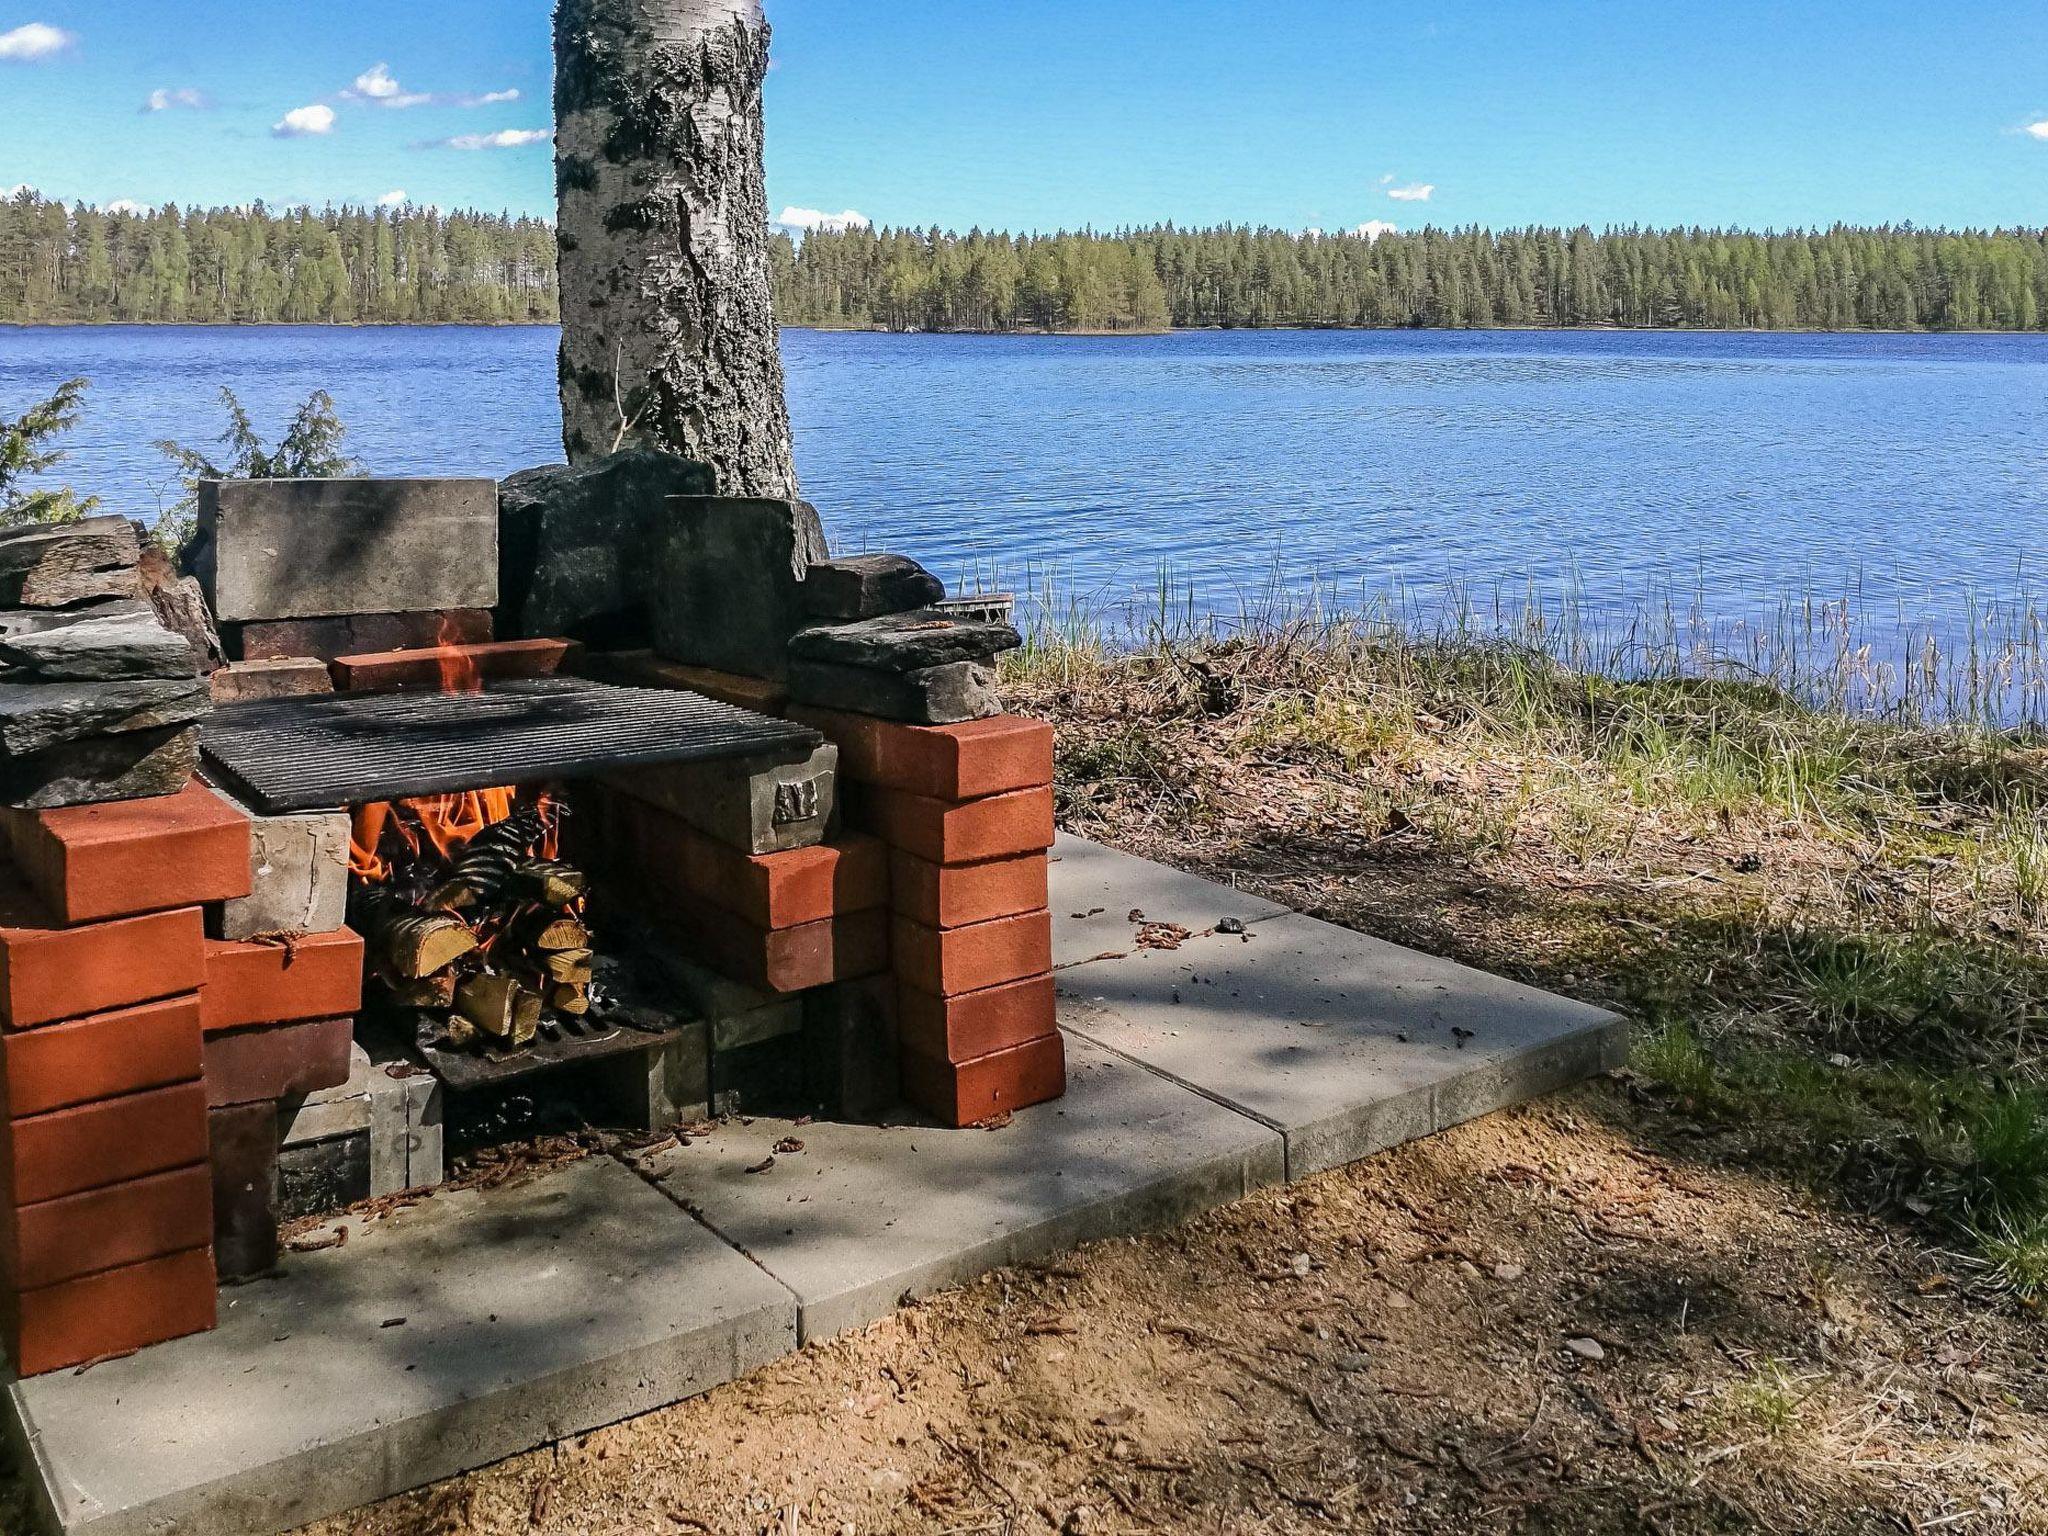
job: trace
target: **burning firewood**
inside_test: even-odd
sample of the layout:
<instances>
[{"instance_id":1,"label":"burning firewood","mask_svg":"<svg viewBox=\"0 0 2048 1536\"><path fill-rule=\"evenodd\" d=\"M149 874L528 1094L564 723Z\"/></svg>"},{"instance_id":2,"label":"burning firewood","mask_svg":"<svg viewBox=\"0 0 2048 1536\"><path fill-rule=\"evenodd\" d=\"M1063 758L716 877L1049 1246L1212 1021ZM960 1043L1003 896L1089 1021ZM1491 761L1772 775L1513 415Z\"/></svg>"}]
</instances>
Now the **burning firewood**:
<instances>
[{"instance_id":1,"label":"burning firewood","mask_svg":"<svg viewBox=\"0 0 2048 1536\"><path fill-rule=\"evenodd\" d=\"M527 899L545 908L559 910L569 907L588 891L588 878L579 870L558 860L536 859L518 866L513 872L513 883Z\"/></svg>"},{"instance_id":2,"label":"burning firewood","mask_svg":"<svg viewBox=\"0 0 2048 1536\"><path fill-rule=\"evenodd\" d=\"M389 973L399 979L415 981L436 976L479 947L479 939L469 925L456 918L440 915L415 913L391 917L382 923L374 935Z\"/></svg>"},{"instance_id":3,"label":"burning firewood","mask_svg":"<svg viewBox=\"0 0 2048 1536\"><path fill-rule=\"evenodd\" d=\"M459 977L452 968L435 975L414 980L394 981L387 976L383 978L393 998L400 1006L432 1011L446 1011L454 1008Z\"/></svg>"},{"instance_id":4,"label":"burning firewood","mask_svg":"<svg viewBox=\"0 0 2048 1536\"><path fill-rule=\"evenodd\" d=\"M465 978L456 989L456 1007L461 1017L492 1038L518 1049L530 1044L537 1034L543 1007L543 998L520 985L512 976L484 973Z\"/></svg>"}]
</instances>

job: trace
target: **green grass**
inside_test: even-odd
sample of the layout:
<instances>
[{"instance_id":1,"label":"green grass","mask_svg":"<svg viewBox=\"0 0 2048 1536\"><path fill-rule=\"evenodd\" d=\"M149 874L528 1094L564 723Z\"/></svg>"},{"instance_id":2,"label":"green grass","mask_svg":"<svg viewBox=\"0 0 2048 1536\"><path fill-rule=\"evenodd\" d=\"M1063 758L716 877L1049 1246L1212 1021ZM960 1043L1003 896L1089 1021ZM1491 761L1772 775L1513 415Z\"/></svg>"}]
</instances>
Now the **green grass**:
<instances>
[{"instance_id":1,"label":"green grass","mask_svg":"<svg viewBox=\"0 0 2048 1536\"><path fill-rule=\"evenodd\" d=\"M1912 668L1881 676L1857 646L1866 631L1819 603L1733 655L1683 641L1689 625L1666 610L1620 638L1596 634L1570 611L1467 607L1425 626L1385 608L1343 618L1314 603L1201 620L1162 583L1154 605L1118 630L1042 599L1029 647L1008 666L1007 686L1062 725L1061 802L1067 816L1282 852L1282 865L1316 875L1337 921L1361 882L1381 896L1416 878L1413 934L1375 905L1376 931L1426 947L1441 935L1441 882L1507 894L1517 927L1466 931L1457 957L1621 1004L1643 1021L1634 1071L1675 1109L1744 1134L1771 1168L1917 1222L1979 1254L1989 1275L2023 1294L2036 1287L2048 1233L2048 824L2048 693L2037 625L1979 626L1954 656L1923 645ZM1990 724L2020 688L2030 702L2019 726ZM1387 841L1383 855L1330 835Z\"/></svg>"}]
</instances>

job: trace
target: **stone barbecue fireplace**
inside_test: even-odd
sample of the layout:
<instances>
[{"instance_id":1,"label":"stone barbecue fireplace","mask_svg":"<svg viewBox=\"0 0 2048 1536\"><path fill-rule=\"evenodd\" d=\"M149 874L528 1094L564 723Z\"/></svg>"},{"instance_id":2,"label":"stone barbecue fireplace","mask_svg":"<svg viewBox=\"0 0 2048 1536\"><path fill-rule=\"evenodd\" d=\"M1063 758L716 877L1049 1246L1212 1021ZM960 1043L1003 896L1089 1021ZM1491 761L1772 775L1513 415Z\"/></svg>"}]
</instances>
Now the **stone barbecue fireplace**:
<instances>
[{"instance_id":1,"label":"stone barbecue fireplace","mask_svg":"<svg viewBox=\"0 0 2048 1536\"><path fill-rule=\"evenodd\" d=\"M713 497L701 465L638 451L507 481L242 482L206 486L193 576L180 577L118 518L0 533L0 845L0 1095L5 1098L0 1305L7 1353L24 1376L80 1365L214 1326L217 1288L290 1265L290 1223L440 1186L467 1156L545 1129L651 1134L725 1114L775 1113L977 1126L1063 1093L1065 1053L1055 1024L1046 858L1053 836L1051 729L999 713L990 666L1017 638L1000 600L958 598L900 556L831 559L807 504Z\"/></svg>"}]
</instances>

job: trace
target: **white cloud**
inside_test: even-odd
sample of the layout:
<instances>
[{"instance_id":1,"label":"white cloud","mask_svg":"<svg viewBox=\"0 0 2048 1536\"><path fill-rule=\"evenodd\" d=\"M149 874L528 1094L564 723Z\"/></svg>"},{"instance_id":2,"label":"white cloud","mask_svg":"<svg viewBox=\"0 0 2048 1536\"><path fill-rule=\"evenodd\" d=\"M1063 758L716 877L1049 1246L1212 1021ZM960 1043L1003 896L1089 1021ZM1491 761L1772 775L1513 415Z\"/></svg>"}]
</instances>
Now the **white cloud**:
<instances>
[{"instance_id":1,"label":"white cloud","mask_svg":"<svg viewBox=\"0 0 2048 1536\"><path fill-rule=\"evenodd\" d=\"M316 104L290 110L272 129L273 137L290 138L329 135L336 124L336 114L332 108L323 104Z\"/></svg>"},{"instance_id":2,"label":"white cloud","mask_svg":"<svg viewBox=\"0 0 2048 1536\"><path fill-rule=\"evenodd\" d=\"M864 229L872 227L872 220L860 212L850 209L837 214L791 206L784 209L779 217L773 221L774 226L793 233L819 231L838 233L853 229Z\"/></svg>"},{"instance_id":3,"label":"white cloud","mask_svg":"<svg viewBox=\"0 0 2048 1536\"><path fill-rule=\"evenodd\" d=\"M2027 125L2024 131L2031 136L2040 140L2048 141L2048 118Z\"/></svg>"},{"instance_id":4,"label":"white cloud","mask_svg":"<svg viewBox=\"0 0 2048 1536\"><path fill-rule=\"evenodd\" d=\"M102 211L111 215L138 215L150 211L142 204L130 199L117 199L104 205Z\"/></svg>"},{"instance_id":5,"label":"white cloud","mask_svg":"<svg viewBox=\"0 0 2048 1536\"><path fill-rule=\"evenodd\" d=\"M151 92L141 109L144 114L152 114L181 109L190 110L207 110L212 104L204 92L193 88L160 88Z\"/></svg>"},{"instance_id":6,"label":"white cloud","mask_svg":"<svg viewBox=\"0 0 2048 1536\"><path fill-rule=\"evenodd\" d=\"M536 129L524 130L508 129L495 132L461 135L416 146L422 148L445 148L463 151L476 151L520 148L548 141L554 137L551 129Z\"/></svg>"},{"instance_id":7,"label":"white cloud","mask_svg":"<svg viewBox=\"0 0 2048 1536\"><path fill-rule=\"evenodd\" d=\"M1392 184L1397 178L1394 173L1387 173L1380 178L1379 185L1384 186Z\"/></svg>"},{"instance_id":8,"label":"white cloud","mask_svg":"<svg viewBox=\"0 0 2048 1536\"><path fill-rule=\"evenodd\" d=\"M472 108L516 102L522 99L522 92L512 88L482 93L461 93L446 95L405 90L392 73L387 63L380 62L356 78L351 88L340 93L340 100L396 110L425 106L449 106Z\"/></svg>"},{"instance_id":9,"label":"white cloud","mask_svg":"<svg viewBox=\"0 0 2048 1536\"><path fill-rule=\"evenodd\" d=\"M1434 184L1415 183L1401 186L1392 186L1388 188L1387 195L1391 199L1403 202L1429 202L1437 189Z\"/></svg>"},{"instance_id":10,"label":"white cloud","mask_svg":"<svg viewBox=\"0 0 2048 1536\"><path fill-rule=\"evenodd\" d=\"M385 209L393 209L405 207L409 201L407 193L402 189L396 189L388 192L376 199L376 206Z\"/></svg>"},{"instance_id":11,"label":"white cloud","mask_svg":"<svg viewBox=\"0 0 2048 1536\"><path fill-rule=\"evenodd\" d=\"M1390 222L1379 220L1371 220L1356 227L1350 232L1355 236L1373 242L1386 235L1396 234L1400 232L1399 226Z\"/></svg>"},{"instance_id":12,"label":"white cloud","mask_svg":"<svg viewBox=\"0 0 2048 1536\"><path fill-rule=\"evenodd\" d=\"M74 47L77 41L75 35L45 23L31 22L0 34L0 61L33 62L51 58Z\"/></svg>"}]
</instances>

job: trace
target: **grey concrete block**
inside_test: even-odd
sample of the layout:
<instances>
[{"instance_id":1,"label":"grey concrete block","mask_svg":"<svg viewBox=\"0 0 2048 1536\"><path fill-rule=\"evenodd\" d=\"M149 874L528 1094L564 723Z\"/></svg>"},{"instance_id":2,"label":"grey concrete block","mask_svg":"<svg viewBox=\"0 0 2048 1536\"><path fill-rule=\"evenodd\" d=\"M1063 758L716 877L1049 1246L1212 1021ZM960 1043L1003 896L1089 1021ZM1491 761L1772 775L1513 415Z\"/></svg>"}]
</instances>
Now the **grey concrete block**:
<instances>
[{"instance_id":1,"label":"grey concrete block","mask_svg":"<svg viewBox=\"0 0 2048 1536\"><path fill-rule=\"evenodd\" d=\"M218 938L243 942L263 934L293 933L318 934L335 932L346 924L351 824L346 812L334 811L270 817L251 814L252 894L223 902L216 925Z\"/></svg>"},{"instance_id":2,"label":"grey concrete block","mask_svg":"<svg viewBox=\"0 0 2048 1536\"><path fill-rule=\"evenodd\" d=\"M1072 1041L1068 1098L1021 1114L1000 1132L762 1121L658 1154L649 1163L664 1188L798 1295L806 1342L847 1332L891 1313L902 1299L963 1283L994 1267L1043 1258L1089 1241L1172 1224L1279 1180L1284 1164L1278 1134L1084 1041ZM785 1135L803 1141L803 1153L779 1156L770 1171L749 1174Z\"/></svg>"},{"instance_id":3,"label":"grey concrete block","mask_svg":"<svg viewBox=\"0 0 2048 1536\"><path fill-rule=\"evenodd\" d=\"M804 502L698 496L671 497L666 517L646 552L656 651L673 660L761 678L780 679L786 675L788 639L808 623L803 589L808 568L829 555L816 509Z\"/></svg>"},{"instance_id":4,"label":"grey concrete block","mask_svg":"<svg viewBox=\"0 0 2048 1536\"><path fill-rule=\"evenodd\" d=\"M795 1306L788 1292L617 1162L598 1158L490 1193L448 1193L375 1223L355 1224L345 1246L290 1257L282 1274L236 1291L218 1330L96 1367L8 1386L6 1406L43 1501L64 1536L159 1536L174 1529L237 1536L288 1529L698 1394L787 1353L795 1346Z\"/></svg>"},{"instance_id":5,"label":"grey concrete block","mask_svg":"<svg viewBox=\"0 0 2048 1536\"><path fill-rule=\"evenodd\" d=\"M1491 1110L1507 1107L1599 1070L1624 1048L1627 1027L1612 1014L1304 917L1287 915L1254 923L1246 934L1194 938L1172 951L1145 950L1068 969L1061 974L1061 992L1088 1010L1070 1026L1094 1041L1286 1133L1292 1179L1343 1164Z\"/></svg>"},{"instance_id":6,"label":"grey concrete block","mask_svg":"<svg viewBox=\"0 0 2048 1536\"><path fill-rule=\"evenodd\" d=\"M610 1110L624 1129L655 1132L710 1118L711 1105L709 1025L699 1022L666 1037L645 1052L620 1056L600 1064Z\"/></svg>"},{"instance_id":7,"label":"grey concrete block","mask_svg":"<svg viewBox=\"0 0 2048 1536\"><path fill-rule=\"evenodd\" d=\"M196 570L218 620L228 623L494 607L498 599L497 485L491 480L343 479L339 480L210 482L201 485Z\"/></svg>"},{"instance_id":8,"label":"grey concrete block","mask_svg":"<svg viewBox=\"0 0 2048 1536\"><path fill-rule=\"evenodd\" d=\"M309 1101L296 1105L287 1104L282 1107L282 1146L289 1148L337 1138L367 1133L371 1129L372 1109L370 1095L366 1091L356 1095L317 1103Z\"/></svg>"},{"instance_id":9,"label":"grey concrete block","mask_svg":"<svg viewBox=\"0 0 2048 1536\"><path fill-rule=\"evenodd\" d=\"M1108 955L1123 955L1134 951L1139 927L1130 914L1141 911L1146 921L1180 925L1200 934L1229 919L1248 924L1287 914L1286 907L1068 834L1060 834L1051 855L1050 874L1055 966L1063 968Z\"/></svg>"},{"instance_id":10,"label":"grey concrete block","mask_svg":"<svg viewBox=\"0 0 2048 1536\"><path fill-rule=\"evenodd\" d=\"M712 1048L715 1053L741 1049L767 1041L791 1038L801 1033L804 1027L804 999L798 997L785 999L745 1013L724 1015L711 1021Z\"/></svg>"},{"instance_id":11,"label":"grey concrete block","mask_svg":"<svg viewBox=\"0 0 2048 1536\"><path fill-rule=\"evenodd\" d=\"M445 1181L445 1089L437 1078L423 1072L404 1080L407 1133L407 1187L415 1189L436 1188Z\"/></svg>"},{"instance_id":12,"label":"grey concrete block","mask_svg":"<svg viewBox=\"0 0 2048 1536\"><path fill-rule=\"evenodd\" d=\"M803 997L806 1096L830 1117L860 1120L881 1119L901 1104L901 1068L895 979L886 976L824 987Z\"/></svg>"},{"instance_id":13,"label":"grey concrete block","mask_svg":"<svg viewBox=\"0 0 2048 1536\"><path fill-rule=\"evenodd\" d=\"M838 748L828 743L811 753L796 752L736 761L668 764L617 770L605 777L609 786L671 813L706 835L751 855L812 847L826 840L836 827Z\"/></svg>"},{"instance_id":14,"label":"grey concrete block","mask_svg":"<svg viewBox=\"0 0 2048 1536\"><path fill-rule=\"evenodd\" d=\"M335 693L331 671L326 663L314 657L282 657L269 659L232 662L215 670L209 678L214 704L219 705L287 697L318 697Z\"/></svg>"},{"instance_id":15,"label":"grey concrete block","mask_svg":"<svg viewBox=\"0 0 2048 1536\"><path fill-rule=\"evenodd\" d=\"M280 1189L279 1214L286 1221L323 1216L371 1198L371 1138L366 1132L283 1148L279 1155Z\"/></svg>"},{"instance_id":16,"label":"grey concrete block","mask_svg":"<svg viewBox=\"0 0 2048 1536\"><path fill-rule=\"evenodd\" d=\"M370 1192L374 1198L414 1188L410 1178L410 1154L412 1135L408 1097L409 1077L393 1077L388 1068L405 1062L403 1055L381 1041L371 1053L370 1097Z\"/></svg>"}]
</instances>

